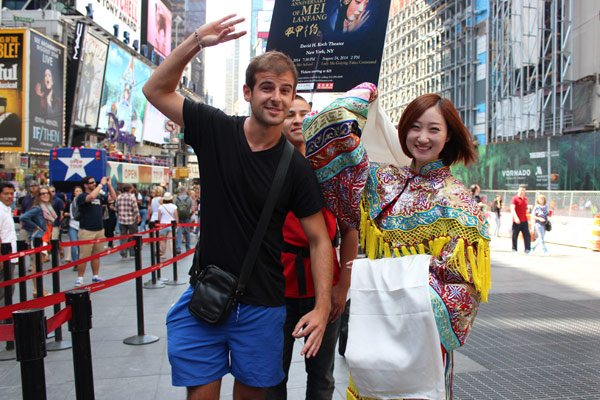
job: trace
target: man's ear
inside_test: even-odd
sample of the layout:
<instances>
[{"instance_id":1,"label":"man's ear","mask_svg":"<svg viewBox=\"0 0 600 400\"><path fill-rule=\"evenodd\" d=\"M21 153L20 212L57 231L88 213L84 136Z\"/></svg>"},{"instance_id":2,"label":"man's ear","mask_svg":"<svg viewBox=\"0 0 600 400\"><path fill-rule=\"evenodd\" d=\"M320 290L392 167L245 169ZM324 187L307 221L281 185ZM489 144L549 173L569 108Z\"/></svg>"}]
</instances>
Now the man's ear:
<instances>
[{"instance_id":1,"label":"man's ear","mask_svg":"<svg viewBox=\"0 0 600 400\"><path fill-rule=\"evenodd\" d=\"M245 101L250 102L251 98L252 91L250 87L245 84L243 85L243 89L244 97Z\"/></svg>"}]
</instances>

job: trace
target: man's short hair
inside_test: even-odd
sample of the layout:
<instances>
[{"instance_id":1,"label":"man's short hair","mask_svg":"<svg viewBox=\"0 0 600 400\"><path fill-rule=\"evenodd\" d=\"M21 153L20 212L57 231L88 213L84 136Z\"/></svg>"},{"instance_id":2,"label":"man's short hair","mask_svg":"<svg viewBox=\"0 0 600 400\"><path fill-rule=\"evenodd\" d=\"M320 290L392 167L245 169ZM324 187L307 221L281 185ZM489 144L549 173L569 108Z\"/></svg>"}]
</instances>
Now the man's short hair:
<instances>
[{"instance_id":1,"label":"man's short hair","mask_svg":"<svg viewBox=\"0 0 600 400\"><path fill-rule=\"evenodd\" d=\"M86 176L82 178L81 183L83 185L88 184L88 183L90 179L94 179L94 177L92 176Z\"/></svg>"},{"instance_id":2,"label":"man's short hair","mask_svg":"<svg viewBox=\"0 0 600 400\"><path fill-rule=\"evenodd\" d=\"M307 101L303 96L297 94L296 93L295 100L299 100L303 101L307 103L312 110L312 102Z\"/></svg>"},{"instance_id":3,"label":"man's short hair","mask_svg":"<svg viewBox=\"0 0 600 400\"><path fill-rule=\"evenodd\" d=\"M122 191L123 193L127 192L127 193L134 187L130 184L128 183L124 183L122 187Z\"/></svg>"},{"instance_id":4,"label":"man's short hair","mask_svg":"<svg viewBox=\"0 0 600 400\"><path fill-rule=\"evenodd\" d=\"M527 185L525 184L521 184L520 183L519 188L522 188L527 189Z\"/></svg>"},{"instance_id":5,"label":"man's short hair","mask_svg":"<svg viewBox=\"0 0 600 400\"><path fill-rule=\"evenodd\" d=\"M184 186L180 186L178 190L178 193L186 193L187 191L187 187L183 185Z\"/></svg>"},{"instance_id":6,"label":"man's short hair","mask_svg":"<svg viewBox=\"0 0 600 400\"><path fill-rule=\"evenodd\" d=\"M283 53L278 51L269 51L265 53L252 58L246 70L246 84L252 91L256 83L256 74L260 72L272 72L278 75L280 75L286 72L291 72L294 78L294 91L298 81L298 73L295 65L289 57Z\"/></svg>"},{"instance_id":7,"label":"man's short hair","mask_svg":"<svg viewBox=\"0 0 600 400\"><path fill-rule=\"evenodd\" d=\"M9 182L1 182L0 185L0 194L4 189L5 188L10 188L14 190L15 190L15 188L13 184Z\"/></svg>"}]
</instances>

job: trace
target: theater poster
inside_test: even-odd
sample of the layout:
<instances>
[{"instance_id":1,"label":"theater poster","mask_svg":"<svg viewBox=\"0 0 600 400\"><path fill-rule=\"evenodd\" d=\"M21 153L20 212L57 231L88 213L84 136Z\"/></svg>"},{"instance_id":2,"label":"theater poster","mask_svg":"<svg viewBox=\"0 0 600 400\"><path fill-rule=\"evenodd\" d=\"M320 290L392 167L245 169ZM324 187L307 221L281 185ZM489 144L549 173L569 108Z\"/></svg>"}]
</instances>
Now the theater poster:
<instances>
[{"instance_id":1,"label":"theater poster","mask_svg":"<svg viewBox=\"0 0 600 400\"><path fill-rule=\"evenodd\" d=\"M266 50L279 50L290 56L296 65L299 75L298 91L323 92L344 92L365 81L377 84L378 80L389 12L390 0L276 0Z\"/></svg>"},{"instance_id":2,"label":"theater poster","mask_svg":"<svg viewBox=\"0 0 600 400\"><path fill-rule=\"evenodd\" d=\"M0 151L24 151L23 125L24 119L24 94L25 80L24 74L25 68L25 30L9 29L11 30L0 30Z\"/></svg>"},{"instance_id":3,"label":"theater poster","mask_svg":"<svg viewBox=\"0 0 600 400\"><path fill-rule=\"evenodd\" d=\"M83 39L78 48L78 58L80 62L79 66L80 72L73 109L73 124L82 127L88 127L95 129L97 123L101 97L104 72L108 49L108 44L88 32L83 33Z\"/></svg>"},{"instance_id":4,"label":"theater poster","mask_svg":"<svg viewBox=\"0 0 600 400\"><path fill-rule=\"evenodd\" d=\"M64 110L65 66L65 47L61 44L31 30L30 45L29 113L29 138L28 151L46 153L53 148L62 146L64 142Z\"/></svg>"}]
</instances>

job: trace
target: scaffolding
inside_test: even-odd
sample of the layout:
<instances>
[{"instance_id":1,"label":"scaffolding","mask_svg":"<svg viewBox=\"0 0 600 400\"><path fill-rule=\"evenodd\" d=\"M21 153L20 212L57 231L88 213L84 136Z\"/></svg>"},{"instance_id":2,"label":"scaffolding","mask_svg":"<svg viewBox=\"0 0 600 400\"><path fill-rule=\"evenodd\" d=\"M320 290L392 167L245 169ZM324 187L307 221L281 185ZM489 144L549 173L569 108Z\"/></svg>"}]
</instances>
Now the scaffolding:
<instances>
[{"instance_id":1,"label":"scaffolding","mask_svg":"<svg viewBox=\"0 0 600 400\"><path fill-rule=\"evenodd\" d=\"M474 25L476 11L473 7L473 0L441 1L414 0L405 2L389 20L382 62L382 69L379 86L382 106L386 111L393 123L397 123L403 110L414 98L426 93L437 93L452 100L468 129L474 127L476 114L474 89L475 85L475 70L477 62L475 55L475 47L476 33Z\"/></svg>"},{"instance_id":2,"label":"scaffolding","mask_svg":"<svg viewBox=\"0 0 600 400\"><path fill-rule=\"evenodd\" d=\"M490 68L488 109L489 111L490 141L495 142L560 135L573 124L572 103L572 36L571 32L573 0L491 0L489 24Z\"/></svg>"}]
</instances>

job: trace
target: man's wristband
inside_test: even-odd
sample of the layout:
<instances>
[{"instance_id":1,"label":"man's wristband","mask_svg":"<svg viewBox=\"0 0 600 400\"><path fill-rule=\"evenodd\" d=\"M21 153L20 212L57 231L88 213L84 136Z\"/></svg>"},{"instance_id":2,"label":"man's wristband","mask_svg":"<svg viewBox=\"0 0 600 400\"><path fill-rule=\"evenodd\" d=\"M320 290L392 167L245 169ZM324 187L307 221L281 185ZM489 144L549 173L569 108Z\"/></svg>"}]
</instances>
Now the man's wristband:
<instances>
[{"instance_id":1,"label":"man's wristband","mask_svg":"<svg viewBox=\"0 0 600 400\"><path fill-rule=\"evenodd\" d=\"M196 31L194 31L194 35L197 43L199 47L199 48L198 52L202 51L204 47L201 43L199 36L196 29Z\"/></svg>"},{"instance_id":2,"label":"man's wristband","mask_svg":"<svg viewBox=\"0 0 600 400\"><path fill-rule=\"evenodd\" d=\"M103 184L98 184L98 186L100 189L101 191L103 188Z\"/></svg>"}]
</instances>

